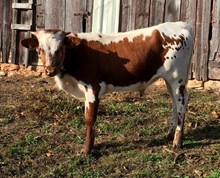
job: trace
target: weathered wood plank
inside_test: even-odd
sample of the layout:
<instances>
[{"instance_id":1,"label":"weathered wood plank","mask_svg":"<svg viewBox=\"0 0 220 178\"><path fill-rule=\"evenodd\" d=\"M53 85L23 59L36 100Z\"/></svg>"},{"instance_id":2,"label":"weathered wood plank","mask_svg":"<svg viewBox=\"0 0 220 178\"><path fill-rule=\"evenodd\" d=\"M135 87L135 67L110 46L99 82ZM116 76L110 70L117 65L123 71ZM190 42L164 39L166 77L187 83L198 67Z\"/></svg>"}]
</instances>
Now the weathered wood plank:
<instances>
[{"instance_id":1,"label":"weathered wood plank","mask_svg":"<svg viewBox=\"0 0 220 178\"><path fill-rule=\"evenodd\" d=\"M18 19L18 23L20 24L24 24L24 26L29 26L31 27L30 30L26 31L23 30L18 32L19 34L19 36L17 36L17 46L19 46L19 64L25 65L26 67L28 66L30 57L29 57L33 52L34 51L30 51L25 48L21 47L20 40L31 36L30 31L32 27L33 11L31 10L18 10L21 15L21 18ZM33 3L33 0L23 0L23 2L29 3Z\"/></svg>"},{"instance_id":2,"label":"weathered wood plank","mask_svg":"<svg viewBox=\"0 0 220 178\"><path fill-rule=\"evenodd\" d=\"M197 80L201 80L204 81L208 80L208 68L209 48L209 35L211 15L211 1L209 0L204 0L202 1L198 0L197 3L197 15L196 30L195 43L194 54L195 52L194 58L195 56L194 65L194 70L196 74L195 77Z\"/></svg>"},{"instance_id":3,"label":"weathered wood plank","mask_svg":"<svg viewBox=\"0 0 220 178\"><path fill-rule=\"evenodd\" d=\"M197 5L197 1L195 0L194 1L190 0L182 0L181 3L181 7L180 20L183 21L188 22L186 23L190 24L193 29L194 34L195 34L196 28L196 17L197 11L196 9ZM194 73L193 64L191 64L189 73L189 77L190 79L195 78ZM192 58L193 59L195 59L194 52ZM195 44L194 45L195 47Z\"/></svg>"},{"instance_id":4,"label":"weathered wood plank","mask_svg":"<svg viewBox=\"0 0 220 178\"><path fill-rule=\"evenodd\" d=\"M12 10L11 8L12 0L5 0L3 1L4 7L3 15L2 32L2 56L3 62L7 63L9 59L10 52L11 38L11 29L10 31L11 17Z\"/></svg>"},{"instance_id":5,"label":"weathered wood plank","mask_svg":"<svg viewBox=\"0 0 220 178\"><path fill-rule=\"evenodd\" d=\"M181 4L181 0L166 0L165 11L165 18L164 16L165 22L175 21L179 21L180 19L180 12Z\"/></svg>"},{"instance_id":6,"label":"weathered wood plank","mask_svg":"<svg viewBox=\"0 0 220 178\"><path fill-rule=\"evenodd\" d=\"M157 25L164 22L165 6L165 0L153 0L152 2L151 0L150 15L149 26Z\"/></svg>"},{"instance_id":7,"label":"weathered wood plank","mask_svg":"<svg viewBox=\"0 0 220 178\"><path fill-rule=\"evenodd\" d=\"M12 3L12 8L15 9L25 9L27 10L30 9L28 10L32 9L32 5L34 4L31 3Z\"/></svg>"},{"instance_id":8,"label":"weathered wood plank","mask_svg":"<svg viewBox=\"0 0 220 178\"><path fill-rule=\"evenodd\" d=\"M17 41L16 43L17 37L17 30L12 30L12 41L11 45L12 59L12 63L17 64L19 63L18 50ZM17 17L18 13L16 9L12 9L12 23L17 23ZM16 3L19 1L17 0L13 0L14 3Z\"/></svg>"},{"instance_id":9,"label":"weathered wood plank","mask_svg":"<svg viewBox=\"0 0 220 178\"><path fill-rule=\"evenodd\" d=\"M208 74L209 79L214 80L220 80L220 74L219 76L220 70L216 68L210 68L209 71L209 76Z\"/></svg>"},{"instance_id":10,"label":"weathered wood plank","mask_svg":"<svg viewBox=\"0 0 220 178\"><path fill-rule=\"evenodd\" d=\"M65 7L66 1L61 0L57 1L51 0L45 0L45 28L50 29L52 28L56 29L60 29L64 30L65 26Z\"/></svg>"},{"instance_id":11,"label":"weathered wood plank","mask_svg":"<svg viewBox=\"0 0 220 178\"><path fill-rule=\"evenodd\" d=\"M216 68L220 69L220 63L216 61L209 61L209 67L212 68ZM219 74L220 74L220 73L219 72Z\"/></svg>"},{"instance_id":12,"label":"weathered wood plank","mask_svg":"<svg viewBox=\"0 0 220 178\"><path fill-rule=\"evenodd\" d=\"M220 80L220 0L213 0L213 3L212 8L213 6L212 15L212 28L210 46L210 54L208 66L209 70L209 74L208 75L209 79Z\"/></svg>"},{"instance_id":13,"label":"weathered wood plank","mask_svg":"<svg viewBox=\"0 0 220 178\"><path fill-rule=\"evenodd\" d=\"M3 30L2 29L3 25L2 27L3 23L3 14L4 13L0 13L0 62L2 62L2 56L1 58L2 54L2 36ZM0 1L0 11L3 12L4 9L2 8L4 8L3 3L3 1Z\"/></svg>"},{"instance_id":14,"label":"weathered wood plank","mask_svg":"<svg viewBox=\"0 0 220 178\"><path fill-rule=\"evenodd\" d=\"M120 6L120 10L119 25L119 31L123 32L127 31L132 30L135 28L135 9L136 7L135 0L121 0Z\"/></svg>"},{"instance_id":15,"label":"weathered wood plank","mask_svg":"<svg viewBox=\"0 0 220 178\"><path fill-rule=\"evenodd\" d=\"M30 32L25 31L27 30L31 30L32 20L32 10L14 9L13 10L13 14L12 33L12 62L16 64L25 64L25 66L27 66L30 52L28 50L21 47L20 46L20 40L27 37L30 37ZM21 2L26 3L33 3L33 0L24 0ZM12 1L17 4L18 0L17 0Z\"/></svg>"},{"instance_id":16,"label":"weathered wood plank","mask_svg":"<svg viewBox=\"0 0 220 178\"><path fill-rule=\"evenodd\" d=\"M208 70L209 68L208 78L211 79L216 80L220 80L220 74L219 76L220 72L220 63L219 63L216 61L209 61L209 65Z\"/></svg>"},{"instance_id":17,"label":"weathered wood plank","mask_svg":"<svg viewBox=\"0 0 220 178\"><path fill-rule=\"evenodd\" d=\"M196 15L197 11L196 9L197 5L197 1L195 0L191 1L193 0L182 0L181 3L181 7L180 20L184 21L191 25L195 31L196 25Z\"/></svg>"},{"instance_id":18,"label":"weathered wood plank","mask_svg":"<svg viewBox=\"0 0 220 178\"><path fill-rule=\"evenodd\" d=\"M93 5L93 1L89 0L87 0L86 3L86 11L91 14L86 18L86 32L91 32L92 30L92 21L93 17L92 19Z\"/></svg>"},{"instance_id":19,"label":"weathered wood plank","mask_svg":"<svg viewBox=\"0 0 220 178\"><path fill-rule=\"evenodd\" d=\"M217 58L220 58L220 0L213 0L213 6L212 4L213 9L212 14L212 29L211 36L212 38L210 42L210 60L220 60Z\"/></svg>"},{"instance_id":20,"label":"weathered wood plank","mask_svg":"<svg viewBox=\"0 0 220 178\"><path fill-rule=\"evenodd\" d=\"M36 28L39 29L44 29L45 27L45 12L46 14L45 7L45 1L43 0L37 0L36 11Z\"/></svg>"},{"instance_id":21,"label":"weathered wood plank","mask_svg":"<svg viewBox=\"0 0 220 178\"><path fill-rule=\"evenodd\" d=\"M150 1L148 0L143 0L139 1L136 1L135 4L135 19L132 20L135 20L135 29L144 28L149 26L149 22L150 10Z\"/></svg>"},{"instance_id":22,"label":"weathered wood plank","mask_svg":"<svg viewBox=\"0 0 220 178\"><path fill-rule=\"evenodd\" d=\"M66 6L65 23L65 31L76 32L82 32L83 30L83 13L86 13L86 0L73 0L75 1L70 0L66 0Z\"/></svg>"},{"instance_id":23,"label":"weathered wood plank","mask_svg":"<svg viewBox=\"0 0 220 178\"><path fill-rule=\"evenodd\" d=\"M45 16L44 18L45 10L45 1L43 0L33 0L33 18L32 26L31 31L35 31L37 29L44 29L45 27ZM34 50L30 51L29 52L29 56L28 65L42 65L42 62L40 58L38 58L38 55L36 51ZM29 33L30 36L29 37L32 35Z\"/></svg>"},{"instance_id":24,"label":"weathered wood plank","mask_svg":"<svg viewBox=\"0 0 220 178\"><path fill-rule=\"evenodd\" d=\"M32 25L20 24L12 24L11 27L11 29L16 30L27 30L25 31L31 30Z\"/></svg>"}]
</instances>

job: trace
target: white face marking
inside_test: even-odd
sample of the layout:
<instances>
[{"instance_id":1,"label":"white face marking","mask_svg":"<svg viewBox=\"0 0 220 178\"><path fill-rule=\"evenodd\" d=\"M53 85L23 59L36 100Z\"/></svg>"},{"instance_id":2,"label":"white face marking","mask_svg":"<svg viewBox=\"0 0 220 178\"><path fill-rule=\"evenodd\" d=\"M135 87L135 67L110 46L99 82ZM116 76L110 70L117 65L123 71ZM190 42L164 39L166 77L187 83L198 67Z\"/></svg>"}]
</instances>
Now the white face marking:
<instances>
[{"instance_id":1,"label":"white face marking","mask_svg":"<svg viewBox=\"0 0 220 178\"><path fill-rule=\"evenodd\" d=\"M63 36L61 31L58 32L53 34L54 33L46 33L42 31L40 31L38 35L38 39L39 43L40 43L45 51L45 52L50 53L53 55L57 49L59 49L60 46L64 37L65 36Z\"/></svg>"},{"instance_id":2,"label":"white face marking","mask_svg":"<svg viewBox=\"0 0 220 178\"><path fill-rule=\"evenodd\" d=\"M52 61L49 59L54 56L56 51L60 48L61 45L64 38L64 36L60 30L59 32L52 34L54 33L43 32L45 31L39 31L38 35L37 35L39 43L41 47L44 50L46 59L46 66L52 65L51 64Z\"/></svg>"}]
</instances>

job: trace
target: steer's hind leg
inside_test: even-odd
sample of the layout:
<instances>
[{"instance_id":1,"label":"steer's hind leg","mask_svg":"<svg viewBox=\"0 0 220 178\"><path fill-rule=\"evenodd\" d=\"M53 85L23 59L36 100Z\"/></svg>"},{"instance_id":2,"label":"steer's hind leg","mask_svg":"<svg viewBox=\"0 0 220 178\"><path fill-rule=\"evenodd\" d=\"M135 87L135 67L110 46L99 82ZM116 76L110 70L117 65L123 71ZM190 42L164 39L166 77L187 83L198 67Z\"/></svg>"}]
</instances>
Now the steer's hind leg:
<instances>
[{"instance_id":1,"label":"steer's hind leg","mask_svg":"<svg viewBox=\"0 0 220 178\"><path fill-rule=\"evenodd\" d=\"M175 132L177 125L178 116L177 113L177 108L175 100L173 94L172 88L169 83L165 80L168 92L172 100L172 108L173 112L172 119L170 124L169 129L167 136L167 139L170 140L168 141L173 140Z\"/></svg>"},{"instance_id":2,"label":"steer's hind leg","mask_svg":"<svg viewBox=\"0 0 220 178\"><path fill-rule=\"evenodd\" d=\"M178 80L180 81L176 81L169 84L171 89L172 89L173 107L173 109L176 109L176 113L174 110L174 116L173 121L172 121L174 125L172 127L171 132L173 128L175 131L173 143L173 147L178 149L182 147L183 135L184 124L185 114L187 108L188 102L189 97L186 88L186 82L182 81L184 80Z\"/></svg>"}]
</instances>

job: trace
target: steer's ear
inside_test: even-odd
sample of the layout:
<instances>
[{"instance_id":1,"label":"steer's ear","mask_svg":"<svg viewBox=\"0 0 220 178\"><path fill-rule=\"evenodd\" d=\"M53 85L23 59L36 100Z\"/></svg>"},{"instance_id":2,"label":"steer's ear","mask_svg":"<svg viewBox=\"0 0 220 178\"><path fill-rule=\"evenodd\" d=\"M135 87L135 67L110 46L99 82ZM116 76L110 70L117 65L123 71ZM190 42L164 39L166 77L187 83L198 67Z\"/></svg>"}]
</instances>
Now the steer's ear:
<instances>
[{"instance_id":1,"label":"steer's ear","mask_svg":"<svg viewBox=\"0 0 220 178\"><path fill-rule=\"evenodd\" d=\"M29 49L33 49L37 48L39 44L37 39L33 38L26 38L22 40L21 39L21 44L25 47Z\"/></svg>"},{"instance_id":2,"label":"steer's ear","mask_svg":"<svg viewBox=\"0 0 220 178\"><path fill-rule=\"evenodd\" d=\"M72 48L77 46L82 43L81 42L82 40L80 38L72 36L68 35L70 36L66 36L64 40L64 45L68 48Z\"/></svg>"}]
</instances>

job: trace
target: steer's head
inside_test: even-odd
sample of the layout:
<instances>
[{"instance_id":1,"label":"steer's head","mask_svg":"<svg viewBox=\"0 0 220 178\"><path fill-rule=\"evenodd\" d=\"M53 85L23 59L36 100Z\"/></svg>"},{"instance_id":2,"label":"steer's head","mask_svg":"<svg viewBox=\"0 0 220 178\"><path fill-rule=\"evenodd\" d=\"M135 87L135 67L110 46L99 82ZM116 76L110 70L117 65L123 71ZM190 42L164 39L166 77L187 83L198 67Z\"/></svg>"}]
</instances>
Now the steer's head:
<instances>
[{"instance_id":1,"label":"steer's head","mask_svg":"<svg viewBox=\"0 0 220 178\"><path fill-rule=\"evenodd\" d=\"M32 32L32 34L37 38L27 38L22 40L21 43L23 46L29 49L33 49L38 48L39 50L39 55L42 60L43 64L45 68L45 71L48 76L54 76L58 73L59 73L62 67L62 63L64 59L65 53L65 45L66 39L68 34L71 34L60 30L41 30L36 32Z\"/></svg>"}]
</instances>

